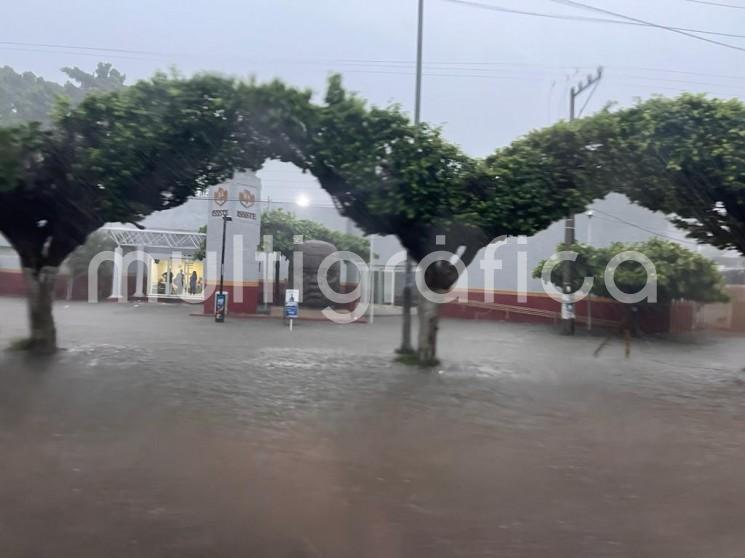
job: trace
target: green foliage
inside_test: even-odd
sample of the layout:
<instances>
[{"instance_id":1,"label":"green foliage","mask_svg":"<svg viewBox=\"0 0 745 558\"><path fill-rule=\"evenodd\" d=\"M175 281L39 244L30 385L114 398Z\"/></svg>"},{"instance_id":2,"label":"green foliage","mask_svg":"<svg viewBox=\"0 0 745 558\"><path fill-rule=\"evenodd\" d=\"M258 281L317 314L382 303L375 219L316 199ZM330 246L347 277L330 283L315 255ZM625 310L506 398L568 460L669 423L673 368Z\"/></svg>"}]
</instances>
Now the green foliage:
<instances>
[{"instance_id":1,"label":"green foliage","mask_svg":"<svg viewBox=\"0 0 745 558\"><path fill-rule=\"evenodd\" d=\"M261 236L272 235L273 239L273 248L289 260L293 251L293 236L302 235L305 240L319 240L331 243L340 251L348 251L356 254L365 261L369 261L369 239L354 235L332 230L314 221L303 219L298 219L292 214L281 209L267 211L262 213L261 226Z\"/></svg>"},{"instance_id":2,"label":"green foliage","mask_svg":"<svg viewBox=\"0 0 745 558\"><path fill-rule=\"evenodd\" d=\"M522 172L537 165L540 181L547 179L557 185L567 182L575 184L579 190L601 197L608 192L620 192L649 209L667 213L677 226L687 231L691 237L723 249L736 249L745 255L745 103L737 99L728 100L708 99L701 95L684 94L677 98L653 98L628 109L613 112L609 110L569 123L561 123L529 135L525 140L535 148L527 166L520 166Z\"/></svg>"},{"instance_id":3,"label":"green foliage","mask_svg":"<svg viewBox=\"0 0 745 558\"><path fill-rule=\"evenodd\" d=\"M558 141L547 142L536 132L484 161L471 158L442 138L440 131L423 125L416 129L397 108L369 108L358 98L344 91L337 76L330 80L325 106L319 108L311 129L311 136L315 141L307 167L334 199L341 212L350 217L367 233L396 235L412 257L418 261L434 250L458 251L462 246L461 259L467 265L484 245L503 235L532 234L573 211L581 210L596 194L596 187L582 189L590 180L573 180L582 170L557 176L556 167L563 153L572 152L583 139L573 127ZM545 151L554 147L562 150L552 159L546 160ZM445 235L445 245L436 243L437 235ZM448 288L452 275L440 286ZM571 135L575 136L573 144L565 141Z\"/></svg>"},{"instance_id":4,"label":"green foliage","mask_svg":"<svg viewBox=\"0 0 745 558\"><path fill-rule=\"evenodd\" d=\"M106 221L137 222L149 213L181 204L196 190L228 179L235 170L258 169L269 158L292 162L315 175L345 216L351 217L366 233L395 234L417 261L436 248L455 252L464 247L461 257L467 265L481 247L500 235L532 234L590 200L593 192L576 187L583 182L571 173L550 173L563 157L585 141L572 129L565 130L559 141L546 141L538 132L483 161L472 159L442 138L440 131L423 125L416 129L396 107L372 108L342 88L339 76L331 77L324 105L311 104L309 91L298 91L278 82L260 85L205 75L189 79L159 75L125 89L88 96L79 106L58 112L53 131L29 127L6 130L0 139L10 156L0 159L4 172L0 181L8 209L34 195L40 201L26 218L26 236L35 237L36 254L49 236L50 223L62 230L52 233L53 240L61 239L59 253L67 253ZM543 148L559 148L553 159L545 159ZM435 244L436 235L445 235L446 245ZM39 222L46 223L42 231L32 231ZM6 227L11 232L18 224Z\"/></svg>"},{"instance_id":5,"label":"green foliage","mask_svg":"<svg viewBox=\"0 0 745 558\"><path fill-rule=\"evenodd\" d=\"M34 344L31 338L25 337L27 338L15 338L11 339L9 344L6 350L10 352L25 352L30 351L34 349Z\"/></svg>"},{"instance_id":6,"label":"green foliage","mask_svg":"<svg viewBox=\"0 0 745 558\"><path fill-rule=\"evenodd\" d=\"M0 67L0 126L12 126L32 122L38 122L47 127L52 123L52 114L56 104L63 100L72 105L77 105L88 94L95 91L111 91L123 88L125 76L108 64L99 63L93 73L88 73L77 67L66 67L61 70L72 79L64 84L48 81L30 72L18 73L8 66Z\"/></svg>"},{"instance_id":7,"label":"green foliage","mask_svg":"<svg viewBox=\"0 0 745 558\"><path fill-rule=\"evenodd\" d=\"M429 368L441 365L441 360L436 358L425 361L420 360L419 356L414 352L407 352L405 353L399 354L394 358L394 362L408 366L415 366L423 368Z\"/></svg>"},{"instance_id":8,"label":"green foliage","mask_svg":"<svg viewBox=\"0 0 745 558\"><path fill-rule=\"evenodd\" d=\"M194 253L194 259L202 261L206 258L206 238L203 238L198 249ZM204 225L200 227L197 232L204 234L208 233L207 232L207 225Z\"/></svg>"},{"instance_id":9,"label":"green foliage","mask_svg":"<svg viewBox=\"0 0 745 558\"><path fill-rule=\"evenodd\" d=\"M721 248L734 248L745 254L745 103L737 99L728 100L708 99L701 95L685 94L676 99L656 98L617 114L619 133L616 147L626 162L623 169L622 191L634 200L649 208L671 214L676 225L688 231L691 237Z\"/></svg>"},{"instance_id":10,"label":"green foliage","mask_svg":"<svg viewBox=\"0 0 745 558\"><path fill-rule=\"evenodd\" d=\"M0 75L0 230L17 250L24 266L41 278L43 267L56 267L95 230L108 221L136 222L152 212L178 206L196 191L229 179L235 171L259 169L268 158L291 162L316 177L344 216L352 218L365 233L394 234L417 262L436 249L457 252L467 266L481 247L504 235L531 235L611 191L621 191L648 207L670 213L698 239L745 252L745 160L744 105L738 101L711 101L692 95L673 100L655 99L623 111L603 111L595 116L533 132L482 160L470 158L429 125L413 126L397 107L373 108L343 89L340 76L331 76L323 104L312 103L311 92L290 88L278 81L259 85L204 74L188 79L160 74L122 90L123 76L105 66L91 76L69 68L67 74L78 82L75 94L97 91L81 101L72 94L58 104L48 129L48 114L61 91L32 75L19 76L6 68ZM711 264L674 246L651 242L633 247L644 252L656 263L661 299L720 300L722 282ZM275 235L275 248L288 255L294 234L326 240L367 257L366 245L280 212L267 212L263 233ZM449 289L458 278L454 267L445 261L429 267L424 281L439 292ZM617 273L620 289L635 291L644 278L640 268L629 263ZM613 254L586 248L583 265L594 275Z\"/></svg>"},{"instance_id":11,"label":"green foliage","mask_svg":"<svg viewBox=\"0 0 745 558\"><path fill-rule=\"evenodd\" d=\"M517 185L531 188L538 200L544 200L551 206L560 201L552 197L552 193L566 192L580 197L566 201L580 206L586 196L601 197L610 191L623 193L648 209L666 212L677 226L687 231L691 237L723 249L736 249L745 255L745 103L737 99L728 100L708 99L702 95L684 94L677 98L653 98L628 109L613 111L607 109L595 115L569 123L564 122L532 133L496 154L494 162L499 166L509 163L505 158L516 152L523 155L511 167L517 174ZM530 209L524 206L523 213L529 219ZM543 213L540 203L533 210Z\"/></svg>"},{"instance_id":12,"label":"green foliage","mask_svg":"<svg viewBox=\"0 0 745 558\"><path fill-rule=\"evenodd\" d=\"M722 302L728 300L723 291L724 283L723 278L712 261L674 242L658 239L652 239L645 242L635 243L616 243L604 248L597 248L582 244L578 244L567 247L561 244L557 250L571 250L578 254L576 262L562 262L554 268L551 277L551 282L561 288L564 265L573 266L574 283L573 290L579 289L585 277L593 277L592 294L603 297L610 297L604 278L605 269L612 258L624 251L636 251L648 257L654 265L656 272L658 301L663 303L681 299L702 302ZM642 265L636 262L623 262L617 269L615 275L615 283L620 290L627 293L639 292L647 283L647 274ZM534 278L540 278L546 259L533 270Z\"/></svg>"},{"instance_id":13,"label":"green foliage","mask_svg":"<svg viewBox=\"0 0 745 558\"><path fill-rule=\"evenodd\" d=\"M90 92L97 91L101 91L105 92L118 90L124 87L124 82L127 77L114 68L108 63L99 63L93 73L88 73L76 67L66 67L61 70L79 84L77 88L81 99ZM65 87L69 88L68 83Z\"/></svg>"},{"instance_id":14,"label":"green foliage","mask_svg":"<svg viewBox=\"0 0 745 558\"><path fill-rule=\"evenodd\" d=\"M263 84L201 74L189 79L160 74L122 89L123 77L109 66L100 67L93 76L68 69L76 96L96 90L78 103L68 86L53 86L29 74L0 73L0 230L18 251L24 266L38 271L45 266L58 266L89 234L107 222L137 222L152 212L180 205L196 191L231 178L235 171L257 170L270 158L292 163L314 175L342 213L353 220L365 233L394 234L417 262L435 249L459 253L466 266L481 248L499 236L531 235L573 212L581 211L593 199L617 190L651 208L672 213L696 237L721 247L736 247L745 253L745 106L740 101L713 101L689 94L674 100L650 100L631 109L610 112L533 132L482 160L471 158L443 138L439 130L424 125L415 128L397 107L370 107L343 88L339 76L332 76L323 103L313 103L311 92L290 88L279 81ZM314 238L322 233L288 215L268 215L267 225L275 226L278 249L285 250L290 229ZM447 290L458 279L451 265L432 265L425 279L432 289ZM691 278L686 284L672 264L667 296L705 296L697 293ZM347 238L325 238L366 258L364 245L347 244ZM62 88L68 100L59 104L50 122L48 115ZM435 242L444 235L444 245Z\"/></svg>"},{"instance_id":15,"label":"green foliage","mask_svg":"<svg viewBox=\"0 0 745 558\"><path fill-rule=\"evenodd\" d=\"M84 274L88 272L89 265L92 259L101 252L112 251L116 248L116 243L107 233L98 231L89 236L84 244L78 247L68 256L64 262L69 271L71 276L76 277Z\"/></svg>"},{"instance_id":16,"label":"green foliage","mask_svg":"<svg viewBox=\"0 0 745 558\"><path fill-rule=\"evenodd\" d=\"M273 250L281 253L287 260L291 259L294 248L293 238L298 235L302 235L305 240L319 240L331 243L340 251L347 251L357 254L365 261L369 261L369 240L363 237L332 230L314 221L302 219L298 219L292 214L281 209L277 209L263 212L261 218L261 231L262 243L264 235L272 235ZM206 252L206 245L204 241L195 255L196 259L203 260ZM207 233L206 225L198 230L202 233Z\"/></svg>"},{"instance_id":17,"label":"green foliage","mask_svg":"<svg viewBox=\"0 0 745 558\"><path fill-rule=\"evenodd\" d=\"M238 85L232 80L207 75L186 79L158 74L154 78L120 90L88 96L76 107L57 112L54 129L44 131L35 123L2 130L0 134L0 170L0 230L18 251L25 267L56 266L93 231L107 222L137 222L150 213L179 205L197 190L229 179L235 169L259 168L267 156L284 153L261 135L254 143L247 139L262 132L251 124L254 115L261 126L269 117L263 107L249 104Z\"/></svg>"}]
</instances>

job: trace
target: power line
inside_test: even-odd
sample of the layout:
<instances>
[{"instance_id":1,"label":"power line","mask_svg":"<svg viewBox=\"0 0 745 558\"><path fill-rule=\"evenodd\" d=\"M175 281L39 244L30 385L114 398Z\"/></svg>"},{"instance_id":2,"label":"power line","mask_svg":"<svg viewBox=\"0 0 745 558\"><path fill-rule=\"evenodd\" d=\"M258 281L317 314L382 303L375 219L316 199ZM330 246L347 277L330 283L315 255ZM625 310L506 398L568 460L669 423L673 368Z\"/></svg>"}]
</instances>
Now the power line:
<instances>
[{"instance_id":1,"label":"power line","mask_svg":"<svg viewBox=\"0 0 745 558\"><path fill-rule=\"evenodd\" d=\"M657 230L651 229L624 219L600 209L593 207L593 211L607 216L619 222L638 229L653 235L675 241L676 242L685 243L693 245L698 245L699 243L687 239L677 238Z\"/></svg>"},{"instance_id":2,"label":"power line","mask_svg":"<svg viewBox=\"0 0 745 558\"><path fill-rule=\"evenodd\" d=\"M557 75L562 67L525 63L478 61L441 61L424 65L433 70L426 73L427 77L443 77L530 81L548 80ZM413 75L407 66L413 65L413 61L401 60L363 60L344 59L335 61L314 62L310 60L300 60L296 63L334 63L357 66L361 69L344 69L349 73L361 73L399 75ZM711 77L721 79L745 81L745 76L724 75L666 69L629 66L617 66L617 68L634 69L644 71ZM82 50L77 52L61 51L60 54L78 55L92 57L100 56L92 51L99 50L109 52L129 52L124 49L114 49L69 45L67 46ZM721 83L696 82L689 80L674 80L670 78L639 76L632 76L638 79L666 81L716 87L733 87L729 85ZM20 50L45 53L49 51L18 47L6 47L0 46L0 50ZM105 54L109 58L143 59L114 54ZM566 66L562 68L586 68L590 66ZM48 43L39 43L40 45L52 47L59 46ZM151 53L151 51L130 51L134 53ZM739 95L739 93L730 92L724 95ZM492 66L515 67L501 69ZM9 43L0 41L0 45ZM660 89L672 89L661 86ZM392 66L389 71L385 66ZM293 61L285 60L288 64ZM555 69L556 72L546 71Z\"/></svg>"},{"instance_id":3,"label":"power line","mask_svg":"<svg viewBox=\"0 0 745 558\"><path fill-rule=\"evenodd\" d=\"M594 85L585 102L581 108L578 114L578 117L581 117L585 109L589 103L597 89L599 85L600 81L598 80L594 82Z\"/></svg>"},{"instance_id":4,"label":"power line","mask_svg":"<svg viewBox=\"0 0 745 558\"><path fill-rule=\"evenodd\" d=\"M442 0L442 1L469 7L512 14L561 20L594 23L605 23L646 27L660 27L658 25L640 20L634 21L622 21L614 19L590 17L538 12L507 8L470 0ZM674 31L697 33L736 38L745 38L745 35L697 29L677 27L670 27L669 29Z\"/></svg>"},{"instance_id":5,"label":"power line","mask_svg":"<svg viewBox=\"0 0 745 558\"><path fill-rule=\"evenodd\" d=\"M632 88L638 93L640 87L645 87L655 91L660 90L677 92L678 93L691 93L691 88L658 85L641 81L615 80L615 86L620 86ZM704 92L704 93L723 98L743 97L741 96L743 95L730 92L721 91L710 89ZM636 97L641 97L637 93Z\"/></svg>"},{"instance_id":6,"label":"power line","mask_svg":"<svg viewBox=\"0 0 745 558\"><path fill-rule=\"evenodd\" d=\"M720 7L723 7L737 9L745 9L745 6L729 4L717 2L702 0L686 0L689 2L708 5Z\"/></svg>"},{"instance_id":7,"label":"power line","mask_svg":"<svg viewBox=\"0 0 745 558\"><path fill-rule=\"evenodd\" d=\"M460 66L460 65L471 66L475 65L500 66L514 66L522 68L527 66L545 69L556 69L577 68L577 66L560 66L532 63L522 61L518 62L492 61L437 61L425 62L423 65L427 67L435 65ZM415 60L387 59L330 59L322 62L327 63L336 63L346 65L350 64L375 65L379 64L386 65L402 65L415 66ZM591 66L579 66L583 68L588 68Z\"/></svg>"},{"instance_id":8,"label":"power line","mask_svg":"<svg viewBox=\"0 0 745 558\"><path fill-rule=\"evenodd\" d=\"M457 73L440 73L424 72L424 75L430 77L456 77L475 78L498 79L512 80L531 81L539 81L544 79L538 76L515 76L492 74L479 74ZM408 72L404 71L400 72L395 71L377 70L346 70L347 73L381 74L386 75L395 75L408 76L415 75L413 71Z\"/></svg>"},{"instance_id":9,"label":"power line","mask_svg":"<svg viewBox=\"0 0 745 558\"><path fill-rule=\"evenodd\" d=\"M699 76L706 77L711 77L723 79L745 80L745 76L738 76L715 74L696 72L658 68L627 66L610 66L622 69L629 69L645 71L668 73Z\"/></svg>"},{"instance_id":10,"label":"power line","mask_svg":"<svg viewBox=\"0 0 745 558\"><path fill-rule=\"evenodd\" d=\"M652 76L639 76L619 74L615 74L613 79L617 83L643 85L655 89L673 90L683 92L692 90L691 88L656 85L655 81L669 83L690 84L696 86L706 87L705 92L722 96L732 97L744 95L735 85L730 84L671 79L667 78L656 78ZM526 82L535 82L551 78L549 73L544 79L537 76L502 75L485 73L478 74L470 73L435 73L425 72L424 75L428 77L465 78L493 80L514 80ZM413 70L406 71L402 67L402 71L372 70L348 70L349 73L408 76L414 75ZM723 91L719 88L730 88L730 91ZM566 98L566 89L562 94Z\"/></svg>"},{"instance_id":11,"label":"power line","mask_svg":"<svg viewBox=\"0 0 745 558\"><path fill-rule=\"evenodd\" d=\"M0 45L20 46L29 47L60 48L91 51L102 51L118 53L165 56L165 54L151 51L146 51L125 49L98 47L82 46L65 44L43 43L8 41L0 41Z\"/></svg>"},{"instance_id":12,"label":"power line","mask_svg":"<svg viewBox=\"0 0 745 558\"><path fill-rule=\"evenodd\" d=\"M628 74L618 74L623 78L652 81L659 81L669 83L678 83L692 85L710 86L727 88L735 91L742 92L742 88L738 88L736 84L729 84L708 82L687 80L685 79L678 79L666 78L651 76L644 76Z\"/></svg>"},{"instance_id":13,"label":"power line","mask_svg":"<svg viewBox=\"0 0 745 558\"><path fill-rule=\"evenodd\" d=\"M498 71L490 66L513 66L506 71L526 73L527 67L535 68L537 72L544 70L556 70L557 74L560 70L589 69L596 67L591 65L578 65L558 66L525 62L483 61L433 61L423 65L433 70L493 72ZM348 65L375 68L381 66L393 66L393 69L406 69L400 66L413 66L415 62L411 60L351 59L282 59L264 60L273 63L326 65L331 64ZM91 53L61 51L60 54L99 56L96 51L108 53L125 53L161 56L181 56L181 54L171 54L153 51L120 49L104 47L9 41L0 41L0 45L52 48L62 48L89 51ZM628 69L702 76L738 80L745 80L745 76L726 75L657 68L630 66L608 66ZM502 9L497 7L464 0L442 0L470 5L477 5L489 9L495 8ZM681 28L674 28L700 33L710 33L745 38L745 35L728 34ZM611 23L634 24L630 22L598 18L579 18L583 20L601 20ZM31 52L48 53L48 51L40 50L8 48L4 50L23 50ZM140 58L122 57L106 54L110 57L141 60ZM577 18L580 16L556 16L563 18Z\"/></svg>"},{"instance_id":14,"label":"power line","mask_svg":"<svg viewBox=\"0 0 745 558\"><path fill-rule=\"evenodd\" d=\"M476 62L460 61L425 63L425 67L435 71L479 72L483 73L506 72L518 73L524 76L528 75L538 77L539 75L560 76L563 70L594 69L595 66L584 65L572 66L551 66L538 64L483 61ZM337 63L365 68L372 68L371 73L378 69L407 75L407 71L413 72L413 61L399 60L341 60ZM745 81L745 76L728 75L661 68L654 68L642 66L612 66L607 67L625 70L633 70L717 78L731 80ZM490 66L514 66L514 68L497 69ZM708 85L726 85L724 84L717 84L687 81L687 82ZM344 70L353 73L364 73L365 70ZM662 80L669 80L672 78L658 78ZM526 65L533 68L525 68ZM499 75L510 75L501 73Z\"/></svg>"},{"instance_id":15,"label":"power line","mask_svg":"<svg viewBox=\"0 0 745 558\"><path fill-rule=\"evenodd\" d=\"M651 22L616 12L597 7L572 0L548 0L552 2L568 6L605 14L620 18L637 23L665 30L702 41L735 50L745 52L745 48L734 45L713 39L702 37L691 32L668 26ZM457 1L455 0L445 0L448 1Z\"/></svg>"},{"instance_id":16,"label":"power line","mask_svg":"<svg viewBox=\"0 0 745 558\"><path fill-rule=\"evenodd\" d=\"M633 97L644 97L639 92L641 87L645 88L654 94L664 91L669 91L679 93L701 93L727 99L732 98L737 98L741 99L745 97L745 93L719 90L715 88L708 88L704 90L694 90L682 86L662 85L658 85L650 82L631 80L627 80L611 79L614 83L614 87L626 87L634 90L638 93Z\"/></svg>"},{"instance_id":17,"label":"power line","mask_svg":"<svg viewBox=\"0 0 745 558\"><path fill-rule=\"evenodd\" d=\"M145 60L145 59L132 56L127 56L116 54L103 54L91 52L73 51L58 51L55 53L76 56L84 56L97 58L101 59L104 55L107 58L117 59L138 60ZM37 48L18 47L4 46L0 46L0 49L7 51L11 51L30 52L48 54L51 52L50 51Z\"/></svg>"}]
</instances>

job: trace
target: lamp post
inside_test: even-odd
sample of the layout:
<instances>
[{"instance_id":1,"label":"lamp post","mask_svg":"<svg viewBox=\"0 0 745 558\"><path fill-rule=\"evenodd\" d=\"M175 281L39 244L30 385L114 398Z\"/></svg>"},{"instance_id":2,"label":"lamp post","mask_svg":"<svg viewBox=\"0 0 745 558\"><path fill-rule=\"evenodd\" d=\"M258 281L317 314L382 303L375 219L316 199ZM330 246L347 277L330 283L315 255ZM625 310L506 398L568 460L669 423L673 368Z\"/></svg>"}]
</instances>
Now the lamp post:
<instances>
[{"instance_id":1,"label":"lamp post","mask_svg":"<svg viewBox=\"0 0 745 558\"><path fill-rule=\"evenodd\" d=\"M370 296L369 319L369 323L371 326L374 322L375 289L374 262L374 235L372 233L369 237L369 280Z\"/></svg>"},{"instance_id":2,"label":"lamp post","mask_svg":"<svg viewBox=\"0 0 745 558\"><path fill-rule=\"evenodd\" d=\"M575 329L575 317L574 306L571 295L572 291L573 268L569 263L563 267L563 285L564 301L562 304L562 329L565 334L570 335L574 335ZM575 120L575 103L578 96L592 86L597 86L603 75L603 67L598 67L596 75L587 75L587 80L580 83L575 87L573 86L570 91L570 121ZM570 247L576 240L574 215L571 215L565 219L565 226L564 243L566 247ZM580 117L583 110L584 106L580 111Z\"/></svg>"},{"instance_id":3,"label":"lamp post","mask_svg":"<svg viewBox=\"0 0 745 558\"><path fill-rule=\"evenodd\" d=\"M587 242L588 246L592 246L592 217L595 215L592 209L586 211L585 215L586 215L588 219L587 230ZM592 332L592 294L588 292L587 315L587 330Z\"/></svg>"},{"instance_id":4,"label":"lamp post","mask_svg":"<svg viewBox=\"0 0 745 558\"><path fill-rule=\"evenodd\" d=\"M226 296L223 291L224 283L224 272L227 223L233 219L226 214L223 218L222 245L221 251L220 274L219 290L216 295L215 310L215 320L217 323L221 323L225 321L226 301Z\"/></svg>"},{"instance_id":5,"label":"lamp post","mask_svg":"<svg viewBox=\"0 0 745 558\"><path fill-rule=\"evenodd\" d=\"M404 270L403 306L402 333L402 343L397 351L401 354L415 353L411 343L411 309L413 301L414 279L414 272L411 259L407 251ZM423 54L424 8L424 0L419 0L417 15L417 42L416 65L415 98L414 124L416 137L418 137L421 115L422 64Z\"/></svg>"}]
</instances>

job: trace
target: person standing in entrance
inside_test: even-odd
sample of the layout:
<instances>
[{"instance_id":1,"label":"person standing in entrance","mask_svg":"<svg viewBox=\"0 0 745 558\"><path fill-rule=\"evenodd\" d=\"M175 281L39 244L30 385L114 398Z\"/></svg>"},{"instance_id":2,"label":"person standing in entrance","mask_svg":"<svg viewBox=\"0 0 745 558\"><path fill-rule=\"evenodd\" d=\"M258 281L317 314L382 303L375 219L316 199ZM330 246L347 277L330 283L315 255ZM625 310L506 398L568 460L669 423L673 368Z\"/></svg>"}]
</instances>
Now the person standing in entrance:
<instances>
[{"instance_id":1,"label":"person standing in entrance","mask_svg":"<svg viewBox=\"0 0 745 558\"><path fill-rule=\"evenodd\" d=\"M175 291L176 294L182 295L185 282L185 278L183 270L179 270L178 274L176 276L174 281Z\"/></svg>"},{"instance_id":2,"label":"person standing in entrance","mask_svg":"<svg viewBox=\"0 0 745 558\"><path fill-rule=\"evenodd\" d=\"M198 277L196 271L192 271L192 273L189 280L189 294L194 295L196 294L197 284Z\"/></svg>"}]
</instances>

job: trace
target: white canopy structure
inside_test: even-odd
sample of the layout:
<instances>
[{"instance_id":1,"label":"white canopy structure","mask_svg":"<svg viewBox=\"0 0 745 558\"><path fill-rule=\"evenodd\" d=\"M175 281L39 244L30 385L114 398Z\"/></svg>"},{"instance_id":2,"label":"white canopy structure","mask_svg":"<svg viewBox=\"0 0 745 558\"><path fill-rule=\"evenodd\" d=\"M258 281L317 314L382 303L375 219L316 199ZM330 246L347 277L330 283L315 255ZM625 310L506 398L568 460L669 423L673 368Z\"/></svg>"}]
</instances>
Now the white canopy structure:
<instances>
[{"instance_id":1,"label":"white canopy structure","mask_svg":"<svg viewBox=\"0 0 745 558\"><path fill-rule=\"evenodd\" d=\"M127 247L162 249L171 250L198 250L206 238L206 234L196 232L155 230L107 226L102 229L108 233L118 246Z\"/></svg>"},{"instance_id":2,"label":"white canopy structure","mask_svg":"<svg viewBox=\"0 0 745 558\"><path fill-rule=\"evenodd\" d=\"M127 301L126 277L128 268L133 262L136 266L136 279L134 297L175 297L201 300L204 274L202 263L193 261L193 256L203 245L206 239L206 234L189 231L161 230L107 225L100 230L109 235L116 244L113 257L112 298L122 301ZM199 287L189 284L189 277L194 270L199 277ZM148 286L144 288L145 273L148 269ZM129 248L128 253L124 254L124 248Z\"/></svg>"}]
</instances>

